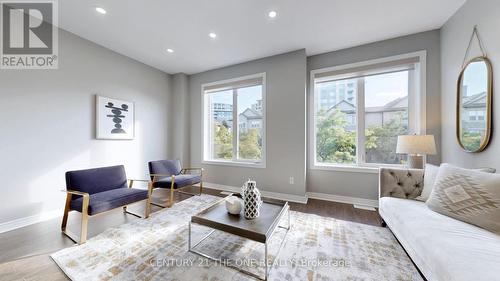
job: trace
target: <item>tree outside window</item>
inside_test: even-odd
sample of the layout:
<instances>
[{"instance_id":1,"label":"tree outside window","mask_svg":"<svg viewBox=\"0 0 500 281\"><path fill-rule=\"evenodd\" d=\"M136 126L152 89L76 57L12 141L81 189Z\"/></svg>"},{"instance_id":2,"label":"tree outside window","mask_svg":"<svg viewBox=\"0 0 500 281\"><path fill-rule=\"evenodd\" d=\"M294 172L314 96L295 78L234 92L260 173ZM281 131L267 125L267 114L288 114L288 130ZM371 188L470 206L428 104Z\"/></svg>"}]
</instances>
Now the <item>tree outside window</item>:
<instances>
[{"instance_id":1,"label":"tree outside window","mask_svg":"<svg viewBox=\"0 0 500 281\"><path fill-rule=\"evenodd\" d=\"M315 81L314 121L315 131L315 164L333 164L352 165L360 163L387 164L404 164L407 156L396 153L397 136L409 134L409 96L411 84L410 76L414 74L412 70L404 70L387 73L375 74L348 79L335 79L333 76L331 80L323 78L319 81ZM357 118L363 118L362 122Z\"/></svg>"},{"instance_id":2,"label":"tree outside window","mask_svg":"<svg viewBox=\"0 0 500 281\"><path fill-rule=\"evenodd\" d=\"M233 86L221 82L221 90L214 89L206 90L204 92L205 115L204 144L204 160L209 161L241 162L250 163L262 163L263 158L265 114L264 110L263 89L263 76L257 76L257 78L235 82Z\"/></svg>"}]
</instances>

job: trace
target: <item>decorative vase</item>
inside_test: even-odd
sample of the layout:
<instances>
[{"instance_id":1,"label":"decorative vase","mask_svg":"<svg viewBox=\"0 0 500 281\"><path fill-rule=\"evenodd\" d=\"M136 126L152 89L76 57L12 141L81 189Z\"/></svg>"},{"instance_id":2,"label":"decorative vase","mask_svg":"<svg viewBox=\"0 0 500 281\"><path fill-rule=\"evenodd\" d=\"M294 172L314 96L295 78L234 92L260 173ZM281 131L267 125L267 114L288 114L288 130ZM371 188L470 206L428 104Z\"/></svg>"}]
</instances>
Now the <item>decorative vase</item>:
<instances>
[{"instance_id":1,"label":"decorative vase","mask_svg":"<svg viewBox=\"0 0 500 281\"><path fill-rule=\"evenodd\" d=\"M227 212L233 215L238 215L241 213L242 209L242 203L240 199L238 197L234 196L230 196L225 199L226 206Z\"/></svg>"},{"instance_id":2,"label":"decorative vase","mask_svg":"<svg viewBox=\"0 0 500 281\"><path fill-rule=\"evenodd\" d=\"M260 191L257 189L255 181L248 180L242 188L243 207L244 215L246 219L254 219L259 217L260 213L259 213L262 203Z\"/></svg>"}]
</instances>

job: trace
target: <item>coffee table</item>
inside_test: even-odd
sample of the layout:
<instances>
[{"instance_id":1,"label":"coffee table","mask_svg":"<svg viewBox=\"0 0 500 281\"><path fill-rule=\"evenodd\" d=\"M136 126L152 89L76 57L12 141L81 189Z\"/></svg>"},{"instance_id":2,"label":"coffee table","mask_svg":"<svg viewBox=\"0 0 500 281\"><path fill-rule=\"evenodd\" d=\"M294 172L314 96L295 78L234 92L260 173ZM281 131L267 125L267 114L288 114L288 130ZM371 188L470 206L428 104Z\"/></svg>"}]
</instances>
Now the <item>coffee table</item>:
<instances>
[{"instance_id":1,"label":"coffee table","mask_svg":"<svg viewBox=\"0 0 500 281\"><path fill-rule=\"evenodd\" d=\"M278 227L286 229L285 235L279 246L276 256L277 257L290 227L290 212L288 202L280 201L276 200L264 199L260 211L260 217L250 220L245 219L243 214L237 215L230 215L227 211L225 205L225 197L206 209L191 217L189 224L188 251L197 254L215 261L220 261L220 259L211 256L194 249L197 246L210 236L216 230L225 232L258 242L263 243L265 248L264 254L265 270L265 274L264 278L256 274L227 263L223 263L224 265L235 269L253 277L263 280L267 280L269 272L268 255L268 242ZM191 235L192 224L199 224L213 229L199 241L192 246ZM286 213L287 217L287 226L282 226L278 225Z\"/></svg>"}]
</instances>

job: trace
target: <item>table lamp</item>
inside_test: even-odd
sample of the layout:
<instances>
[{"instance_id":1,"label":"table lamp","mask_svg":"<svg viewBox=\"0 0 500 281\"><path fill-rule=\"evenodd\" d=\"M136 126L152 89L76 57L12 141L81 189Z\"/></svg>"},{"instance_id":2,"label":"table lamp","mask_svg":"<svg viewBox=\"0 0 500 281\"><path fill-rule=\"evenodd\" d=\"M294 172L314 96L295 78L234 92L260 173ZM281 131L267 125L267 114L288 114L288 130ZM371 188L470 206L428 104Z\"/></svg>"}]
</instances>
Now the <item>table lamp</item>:
<instances>
[{"instance_id":1,"label":"table lamp","mask_svg":"<svg viewBox=\"0 0 500 281\"><path fill-rule=\"evenodd\" d=\"M415 169L424 169L423 155L431 155L436 154L436 149L435 140L433 135L402 135L398 137L396 153L408 154L408 167Z\"/></svg>"}]
</instances>

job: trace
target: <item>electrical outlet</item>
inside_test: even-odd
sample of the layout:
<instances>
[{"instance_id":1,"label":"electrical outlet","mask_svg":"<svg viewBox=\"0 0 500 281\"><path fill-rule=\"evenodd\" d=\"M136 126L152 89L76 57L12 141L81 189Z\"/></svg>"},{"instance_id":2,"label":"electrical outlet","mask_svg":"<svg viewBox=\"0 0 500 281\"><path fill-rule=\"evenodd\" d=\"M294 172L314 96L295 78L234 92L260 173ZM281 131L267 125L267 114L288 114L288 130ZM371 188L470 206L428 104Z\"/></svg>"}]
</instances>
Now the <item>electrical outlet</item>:
<instances>
[{"instance_id":1,"label":"electrical outlet","mask_svg":"<svg viewBox=\"0 0 500 281\"><path fill-rule=\"evenodd\" d=\"M290 177L289 180L289 184L292 184L290 185L294 184L294 177Z\"/></svg>"}]
</instances>

